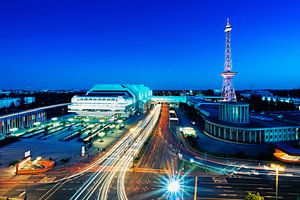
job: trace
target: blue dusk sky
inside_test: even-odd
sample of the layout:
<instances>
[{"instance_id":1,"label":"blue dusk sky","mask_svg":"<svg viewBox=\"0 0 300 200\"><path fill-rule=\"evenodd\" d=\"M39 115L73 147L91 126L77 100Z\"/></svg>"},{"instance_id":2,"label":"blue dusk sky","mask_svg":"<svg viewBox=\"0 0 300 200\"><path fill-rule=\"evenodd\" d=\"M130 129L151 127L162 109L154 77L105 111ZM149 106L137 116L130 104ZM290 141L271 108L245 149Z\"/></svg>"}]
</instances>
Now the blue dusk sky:
<instances>
[{"instance_id":1,"label":"blue dusk sky","mask_svg":"<svg viewBox=\"0 0 300 200\"><path fill-rule=\"evenodd\" d=\"M196 89L221 88L222 79L218 74L223 71L225 40L224 28L226 23L226 18L230 16L232 28L232 49L233 71L239 72L234 79L234 84L237 89L286 88L300 88L300 0L198 0L138 0L134 1L124 0L83 1L69 0L28 0L24 1L2 0L0 4L0 64L1 70L0 89L19 89L29 87L33 89L52 89L89 88L98 83L142 83L153 89Z\"/></svg>"}]
</instances>

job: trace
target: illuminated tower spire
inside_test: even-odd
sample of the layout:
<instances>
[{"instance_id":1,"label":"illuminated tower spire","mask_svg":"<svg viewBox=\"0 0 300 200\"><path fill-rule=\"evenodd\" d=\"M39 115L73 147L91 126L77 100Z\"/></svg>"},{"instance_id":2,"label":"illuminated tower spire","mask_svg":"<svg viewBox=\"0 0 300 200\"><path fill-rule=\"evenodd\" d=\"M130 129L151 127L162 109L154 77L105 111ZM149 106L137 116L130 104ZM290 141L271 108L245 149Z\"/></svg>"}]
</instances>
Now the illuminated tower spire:
<instances>
[{"instance_id":1,"label":"illuminated tower spire","mask_svg":"<svg viewBox=\"0 0 300 200\"><path fill-rule=\"evenodd\" d=\"M233 77L236 75L236 72L231 72L232 68L231 51L231 30L232 30L231 26L229 22L229 18L227 18L227 23L225 29L226 37L225 54L224 73L223 71L220 75L223 77L222 96L224 97L224 101L236 101L236 96L235 91L232 84Z\"/></svg>"}]
</instances>

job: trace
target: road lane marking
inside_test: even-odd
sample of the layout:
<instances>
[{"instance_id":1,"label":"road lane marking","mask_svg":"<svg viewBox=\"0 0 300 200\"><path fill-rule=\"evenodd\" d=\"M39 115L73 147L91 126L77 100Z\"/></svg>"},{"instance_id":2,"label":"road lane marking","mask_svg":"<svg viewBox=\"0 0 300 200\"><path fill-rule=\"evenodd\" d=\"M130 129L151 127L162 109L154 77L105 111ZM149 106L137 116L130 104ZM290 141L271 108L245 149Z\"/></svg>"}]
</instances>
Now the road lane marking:
<instances>
[{"instance_id":1,"label":"road lane marking","mask_svg":"<svg viewBox=\"0 0 300 200\"><path fill-rule=\"evenodd\" d=\"M19 197L23 196L26 192L24 191L21 193L20 193Z\"/></svg>"}]
</instances>

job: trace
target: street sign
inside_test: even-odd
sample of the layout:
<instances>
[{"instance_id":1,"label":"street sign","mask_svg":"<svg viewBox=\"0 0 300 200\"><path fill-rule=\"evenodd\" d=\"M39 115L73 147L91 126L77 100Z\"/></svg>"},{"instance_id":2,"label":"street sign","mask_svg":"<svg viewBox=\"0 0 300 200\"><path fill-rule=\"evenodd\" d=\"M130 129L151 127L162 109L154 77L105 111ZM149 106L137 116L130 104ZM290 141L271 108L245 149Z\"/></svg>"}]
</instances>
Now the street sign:
<instances>
[{"instance_id":1,"label":"street sign","mask_svg":"<svg viewBox=\"0 0 300 200\"><path fill-rule=\"evenodd\" d=\"M24 154L24 158L30 157L30 149L28 152L27 150Z\"/></svg>"}]
</instances>

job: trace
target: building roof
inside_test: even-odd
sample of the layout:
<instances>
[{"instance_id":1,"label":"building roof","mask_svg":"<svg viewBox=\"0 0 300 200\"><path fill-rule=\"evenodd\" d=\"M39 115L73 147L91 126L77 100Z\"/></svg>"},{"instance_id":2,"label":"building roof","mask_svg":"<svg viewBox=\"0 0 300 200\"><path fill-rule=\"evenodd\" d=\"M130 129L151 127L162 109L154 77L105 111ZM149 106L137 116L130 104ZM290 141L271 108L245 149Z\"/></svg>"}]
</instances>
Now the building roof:
<instances>
[{"instance_id":1,"label":"building roof","mask_svg":"<svg viewBox=\"0 0 300 200\"><path fill-rule=\"evenodd\" d=\"M111 96L115 93L117 92L120 93L120 92L124 94L117 94L121 96L128 95L124 93L128 93L134 100L134 101L143 99L148 98L152 95L152 91L147 87L141 84L137 85L131 84L97 84L89 90L86 94L86 96Z\"/></svg>"},{"instance_id":2,"label":"building roof","mask_svg":"<svg viewBox=\"0 0 300 200\"><path fill-rule=\"evenodd\" d=\"M125 91L127 90L123 85L119 84L97 84L93 86L87 93L89 93L95 91L114 91L112 90L121 91Z\"/></svg>"},{"instance_id":3,"label":"building roof","mask_svg":"<svg viewBox=\"0 0 300 200\"><path fill-rule=\"evenodd\" d=\"M249 104L248 103L240 102L220 102L221 106L222 104L225 105L236 105L239 106L237 105L249 106Z\"/></svg>"}]
</instances>

